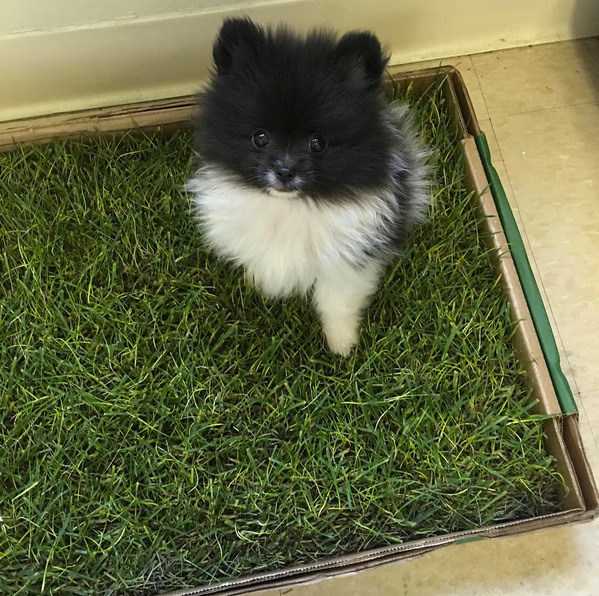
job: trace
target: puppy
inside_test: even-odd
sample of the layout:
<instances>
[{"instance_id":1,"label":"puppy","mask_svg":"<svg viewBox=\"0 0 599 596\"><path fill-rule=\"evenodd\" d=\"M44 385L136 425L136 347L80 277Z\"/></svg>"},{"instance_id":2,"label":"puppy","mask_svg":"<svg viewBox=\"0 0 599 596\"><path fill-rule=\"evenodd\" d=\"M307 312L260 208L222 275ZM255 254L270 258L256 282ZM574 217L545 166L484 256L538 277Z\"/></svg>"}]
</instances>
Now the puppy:
<instances>
[{"instance_id":1,"label":"puppy","mask_svg":"<svg viewBox=\"0 0 599 596\"><path fill-rule=\"evenodd\" d=\"M414 224L422 219L429 203L425 155L410 123L406 106L388 103L383 90L382 80L387 60L375 35L365 32L351 32L339 38L327 31L313 31L303 38L285 28L265 29L246 19L226 19L213 45L215 70L208 86L200 98L200 112L196 124L195 147L200 167L187 186L206 241L216 253L242 267L257 289L276 299L295 293L311 294L331 351L347 356L357 342L362 312L377 289L388 263L400 253Z\"/></svg>"}]
</instances>

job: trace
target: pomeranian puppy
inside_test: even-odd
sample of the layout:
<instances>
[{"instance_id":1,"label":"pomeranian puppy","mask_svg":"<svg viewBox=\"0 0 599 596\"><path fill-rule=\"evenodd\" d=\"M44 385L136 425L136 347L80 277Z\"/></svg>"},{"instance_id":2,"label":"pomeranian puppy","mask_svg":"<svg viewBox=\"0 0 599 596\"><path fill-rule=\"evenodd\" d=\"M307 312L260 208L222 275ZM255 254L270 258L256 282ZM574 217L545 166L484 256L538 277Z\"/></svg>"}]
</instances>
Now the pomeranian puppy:
<instances>
[{"instance_id":1,"label":"pomeranian puppy","mask_svg":"<svg viewBox=\"0 0 599 596\"><path fill-rule=\"evenodd\" d=\"M340 38L327 31L313 31L303 38L284 28L264 29L248 19L230 19L225 21L213 45L215 70L208 86L200 98L200 113L196 124L195 149L200 161L198 171L188 184L195 212L201 224L206 242L216 253L242 267L254 286L270 297L281 298L297 292L311 295L331 351L347 356L358 341L362 312L379 285L388 263L399 254L415 222L422 218L429 203L424 155L404 106L388 103L381 83L387 60L375 35L367 32L350 32Z\"/></svg>"}]
</instances>

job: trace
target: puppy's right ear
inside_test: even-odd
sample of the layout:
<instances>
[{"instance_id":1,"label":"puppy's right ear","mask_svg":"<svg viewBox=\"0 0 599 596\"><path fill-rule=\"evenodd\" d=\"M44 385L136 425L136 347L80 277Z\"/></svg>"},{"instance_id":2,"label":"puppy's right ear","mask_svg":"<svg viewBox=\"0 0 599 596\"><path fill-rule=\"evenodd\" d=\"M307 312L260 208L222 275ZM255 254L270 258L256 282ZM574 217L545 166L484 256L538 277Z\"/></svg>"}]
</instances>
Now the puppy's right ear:
<instances>
[{"instance_id":1,"label":"puppy's right ear","mask_svg":"<svg viewBox=\"0 0 599 596\"><path fill-rule=\"evenodd\" d=\"M213 56L218 75L222 75L230 73L234 67L236 59L240 52L246 52L256 55L263 38L263 31L250 18L228 18L224 22L214 43L213 48Z\"/></svg>"}]
</instances>

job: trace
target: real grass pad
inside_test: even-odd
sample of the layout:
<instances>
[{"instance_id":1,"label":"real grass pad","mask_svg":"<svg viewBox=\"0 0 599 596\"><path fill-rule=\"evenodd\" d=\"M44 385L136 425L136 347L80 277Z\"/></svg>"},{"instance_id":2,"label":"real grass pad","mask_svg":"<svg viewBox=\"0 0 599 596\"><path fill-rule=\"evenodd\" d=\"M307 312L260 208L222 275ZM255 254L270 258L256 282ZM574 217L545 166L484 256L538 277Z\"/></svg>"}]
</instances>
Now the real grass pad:
<instances>
[{"instance_id":1,"label":"real grass pad","mask_svg":"<svg viewBox=\"0 0 599 596\"><path fill-rule=\"evenodd\" d=\"M475 203L464 188L457 132L438 91L413 101L421 130L433 150L436 178L431 218L390 272L367 314L358 350L346 361L327 352L315 317L305 299L272 304L244 285L241 273L215 259L204 249L181 188L191 168L190 135L102 139L93 145L53 143L45 147L20 149L0 157L0 589L5 594L150 594L162 589L197 585L370 548L555 511L559 477L543 446L542 424L530 411L526 376L515 360L508 306L479 233Z\"/></svg>"}]
</instances>

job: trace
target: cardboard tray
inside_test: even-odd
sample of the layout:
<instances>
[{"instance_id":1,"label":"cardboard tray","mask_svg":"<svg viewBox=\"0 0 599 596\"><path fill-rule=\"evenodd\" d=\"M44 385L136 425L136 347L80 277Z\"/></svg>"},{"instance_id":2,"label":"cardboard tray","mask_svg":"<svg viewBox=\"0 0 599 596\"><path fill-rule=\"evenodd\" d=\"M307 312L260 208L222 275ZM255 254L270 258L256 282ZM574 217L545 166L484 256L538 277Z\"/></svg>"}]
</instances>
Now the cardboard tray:
<instances>
[{"instance_id":1,"label":"cardboard tray","mask_svg":"<svg viewBox=\"0 0 599 596\"><path fill-rule=\"evenodd\" d=\"M581 441L576 406L566 379L561 371L558 352L548 319L525 252L520 235L503 188L491 161L485 136L480 129L466 88L459 72L450 66L405 73L390 73L400 85L411 85L418 92L440 81L448 109L453 111L461 132L460 144L464 153L466 187L474 193L483 219L482 232L493 250L495 264L509 300L512 319L519 322L515 336L516 352L528 374L536 412L550 416L545 424L547 451L554 456L567 488L560 495L559 510L552 514L418 540L219 583L171 592L167 596L184 596L218 594L229 596L302 584L351 573L424 554L441 547L475 540L521 534L561 525L590 520L599 514L599 494ZM21 144L43 144L54 138L93 138L100 134L120 134L132 128L175 130L189 126L195 110L194 98L185 97L114 108L106 108L0 124L0 152Z\"/></svg>"}]
</instances>

